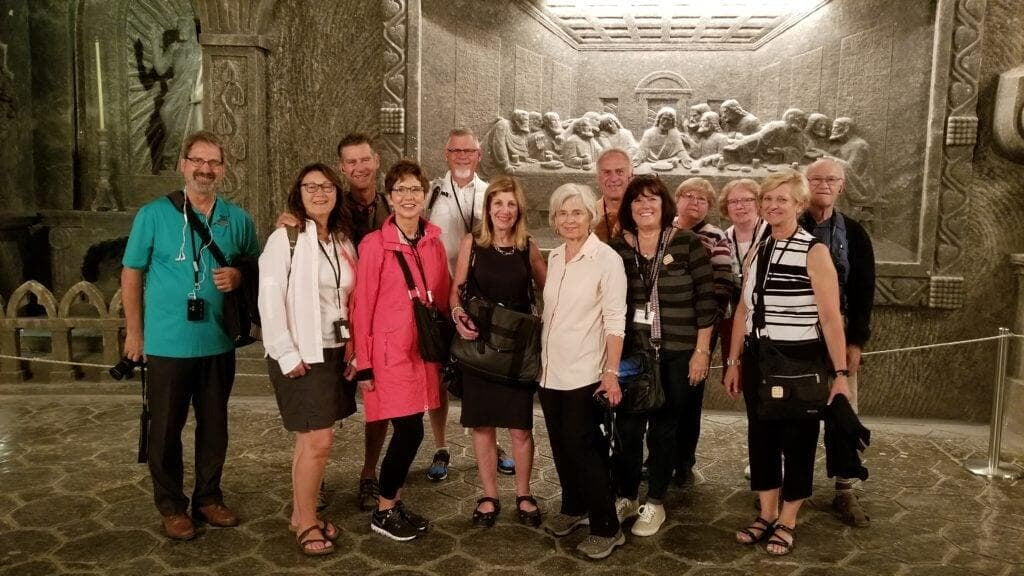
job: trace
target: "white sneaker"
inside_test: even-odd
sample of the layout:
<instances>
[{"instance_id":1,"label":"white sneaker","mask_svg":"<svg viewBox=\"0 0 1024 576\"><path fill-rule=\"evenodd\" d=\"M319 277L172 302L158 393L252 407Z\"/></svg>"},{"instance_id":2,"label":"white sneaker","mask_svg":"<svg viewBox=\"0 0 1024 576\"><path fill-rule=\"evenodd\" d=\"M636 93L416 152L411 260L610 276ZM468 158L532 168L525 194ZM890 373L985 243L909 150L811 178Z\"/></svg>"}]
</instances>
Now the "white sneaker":
<instances>
[{"instance_id":1,"label":"white sneaker","mask_svg":"<svg viewBox=\"0 0 1024 576\"><path fill-rule=\"evenodd\" d=\"M633 525L631 530L633 535L645 537L656 534L666 519L664 506L660 504L656 504L646 503L639 508L637 521Z\"/></svg>"},{"instance_id":2,"label":"white sneaker","mask_svg":"<svg viewBox=\"0 0 1024 576\"><path fill-rule=\"evenodd\" d=\"M617 516L620 524L624 522L624 521L637 515L640 507L638 500L632 500L622 497L616 498L615 507Z\"/></svg>"}]
</instances>

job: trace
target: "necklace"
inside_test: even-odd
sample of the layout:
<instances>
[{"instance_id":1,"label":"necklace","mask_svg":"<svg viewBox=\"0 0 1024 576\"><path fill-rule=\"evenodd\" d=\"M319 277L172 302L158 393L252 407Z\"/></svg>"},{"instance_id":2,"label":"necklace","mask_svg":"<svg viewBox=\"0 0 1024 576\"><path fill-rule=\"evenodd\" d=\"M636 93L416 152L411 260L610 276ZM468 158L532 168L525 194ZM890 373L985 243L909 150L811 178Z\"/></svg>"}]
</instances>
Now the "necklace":
<instances>
[{"instance_id":1,"label":"necklace","mask_svg":"<svg viewBox=\"0 0 1024 576\"><path fill-rule=\"evenodd\" d=\"M496 244L492 244L495 249L499 254L508 256L509 255L514 255L516 251L516 247L514 245L509 247L503 247Z\"/></svg>"}]
</instances>

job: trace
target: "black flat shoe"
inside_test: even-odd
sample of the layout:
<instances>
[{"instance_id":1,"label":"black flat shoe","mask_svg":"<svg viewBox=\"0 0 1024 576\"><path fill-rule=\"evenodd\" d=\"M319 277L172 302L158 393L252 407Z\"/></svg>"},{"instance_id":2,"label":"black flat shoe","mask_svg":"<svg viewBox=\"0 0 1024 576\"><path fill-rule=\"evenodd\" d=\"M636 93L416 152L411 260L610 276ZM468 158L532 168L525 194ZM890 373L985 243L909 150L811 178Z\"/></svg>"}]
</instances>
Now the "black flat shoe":
<instances>
[{"instance_id":1,"label":"black flat shoe","mask_svg":"<svg viewBox=\"0 0 1024 576\"><path fill-rule=\"evenodd\" d=\"M488 497L482 497L477 502L477 509L474 510L472 517L472 523L475 525L481 525L485 527L493 527L500 512L501 508L500 502L496 498ZM488 502L493 504L494 510L488 512L484 512L479 509L480 505Z\"/></svg>"},{"instance_id":2,"label":"black flat shoe","mask_svg":"<svg viewBox=\"0 0 1024 576\"><path fill-rule=\"evenodd\" d=\"M526 525L534 527L540 527L542 520L542 513L536 500L532 495L526 495L522 496L517 496L516 501L518 517L520 523ZM522 502L527 502L536 507L532 510L524 510L521 506Z\"/></svg>"}]
</instances>

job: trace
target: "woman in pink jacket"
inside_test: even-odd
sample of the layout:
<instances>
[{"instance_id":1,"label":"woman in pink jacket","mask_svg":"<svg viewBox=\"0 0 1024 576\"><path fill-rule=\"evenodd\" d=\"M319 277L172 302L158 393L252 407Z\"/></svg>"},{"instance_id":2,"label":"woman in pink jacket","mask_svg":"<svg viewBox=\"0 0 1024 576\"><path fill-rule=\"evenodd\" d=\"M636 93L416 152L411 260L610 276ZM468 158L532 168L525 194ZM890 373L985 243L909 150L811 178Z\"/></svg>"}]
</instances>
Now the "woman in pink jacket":
<instances>
[{"instance_id":1,"label":"woman in pink jacket","mask_svg":"<svg viewBox=\"0 0 1024 576\"><path fill-rule=\"evenodd\" d=\"M403 257L414 279L417 296L424 302L431 300L447 315L447 297L450 283L446 253L440 238L440 229L422 218L428 182L418 163L400 159L387 173L384 184L393 213L379 229L367 235L360 244L353 318L357 379L363 394L366 422L390 420L394 431L381 466L378 506L371 518L371 530L398 541L410 540L427 531L428 521L404 507L398 496L424 435L423 412L440 406L440 364L426 361L420 357L411 297L398 259Z\"/></svg>"}]
</instances>

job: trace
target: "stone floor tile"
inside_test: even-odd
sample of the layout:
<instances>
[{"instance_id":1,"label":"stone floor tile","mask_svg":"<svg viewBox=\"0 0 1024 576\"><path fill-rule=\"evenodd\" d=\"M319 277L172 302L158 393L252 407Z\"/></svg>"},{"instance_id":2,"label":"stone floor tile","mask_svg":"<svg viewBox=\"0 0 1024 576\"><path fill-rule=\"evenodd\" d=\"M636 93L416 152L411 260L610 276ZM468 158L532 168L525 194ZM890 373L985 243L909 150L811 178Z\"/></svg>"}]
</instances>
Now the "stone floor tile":
<instances>
[{"instance_id":1,"label":"stone floor tile","mask_svg":"<svg viewBox=\"0 0 1024 576\"><path fill-rule=\"evenodd\" d=\"M51 530L19 529L6 532L0 532L0 568L40 558L61 544L61 540Z\"/></svg>"},{"instance_id":2,"label":"stone floor tile","mask_svg":"<svg viewBox=\"0 0 1024 576\"><path fill-rule=\"evenodd\" d=\"M89 496L73 494L57 494L49 497L33 501L11 512L10 516L19 526L43 528L57 526L90 517L102 509L104 505L99 499Z\"/></svg>"},{"instance_id":3,"label":"stone floor tile","mask_svg":"<svg viewBox=\"0 0 1024 576\"><path fill-rule=\"evenodd\" d=\"M53 552L53 557L67 568L113 572L114 567L137 557L147 555L160 544L159 540L151 533L140 530L104 530L104 531L88 535L65 543Z\"/></svg>"},{"instance_id":4,"label":"stone floor tile","mask_svg":"<svg viewBox=\"0 0 1024 576\"><path fill-rule=\"evenodd\" d=\"M52 562L47 560L35 560L0 569L0 576L48 576L59 573L60 569Z\"/></svg>"}]
</instances>

